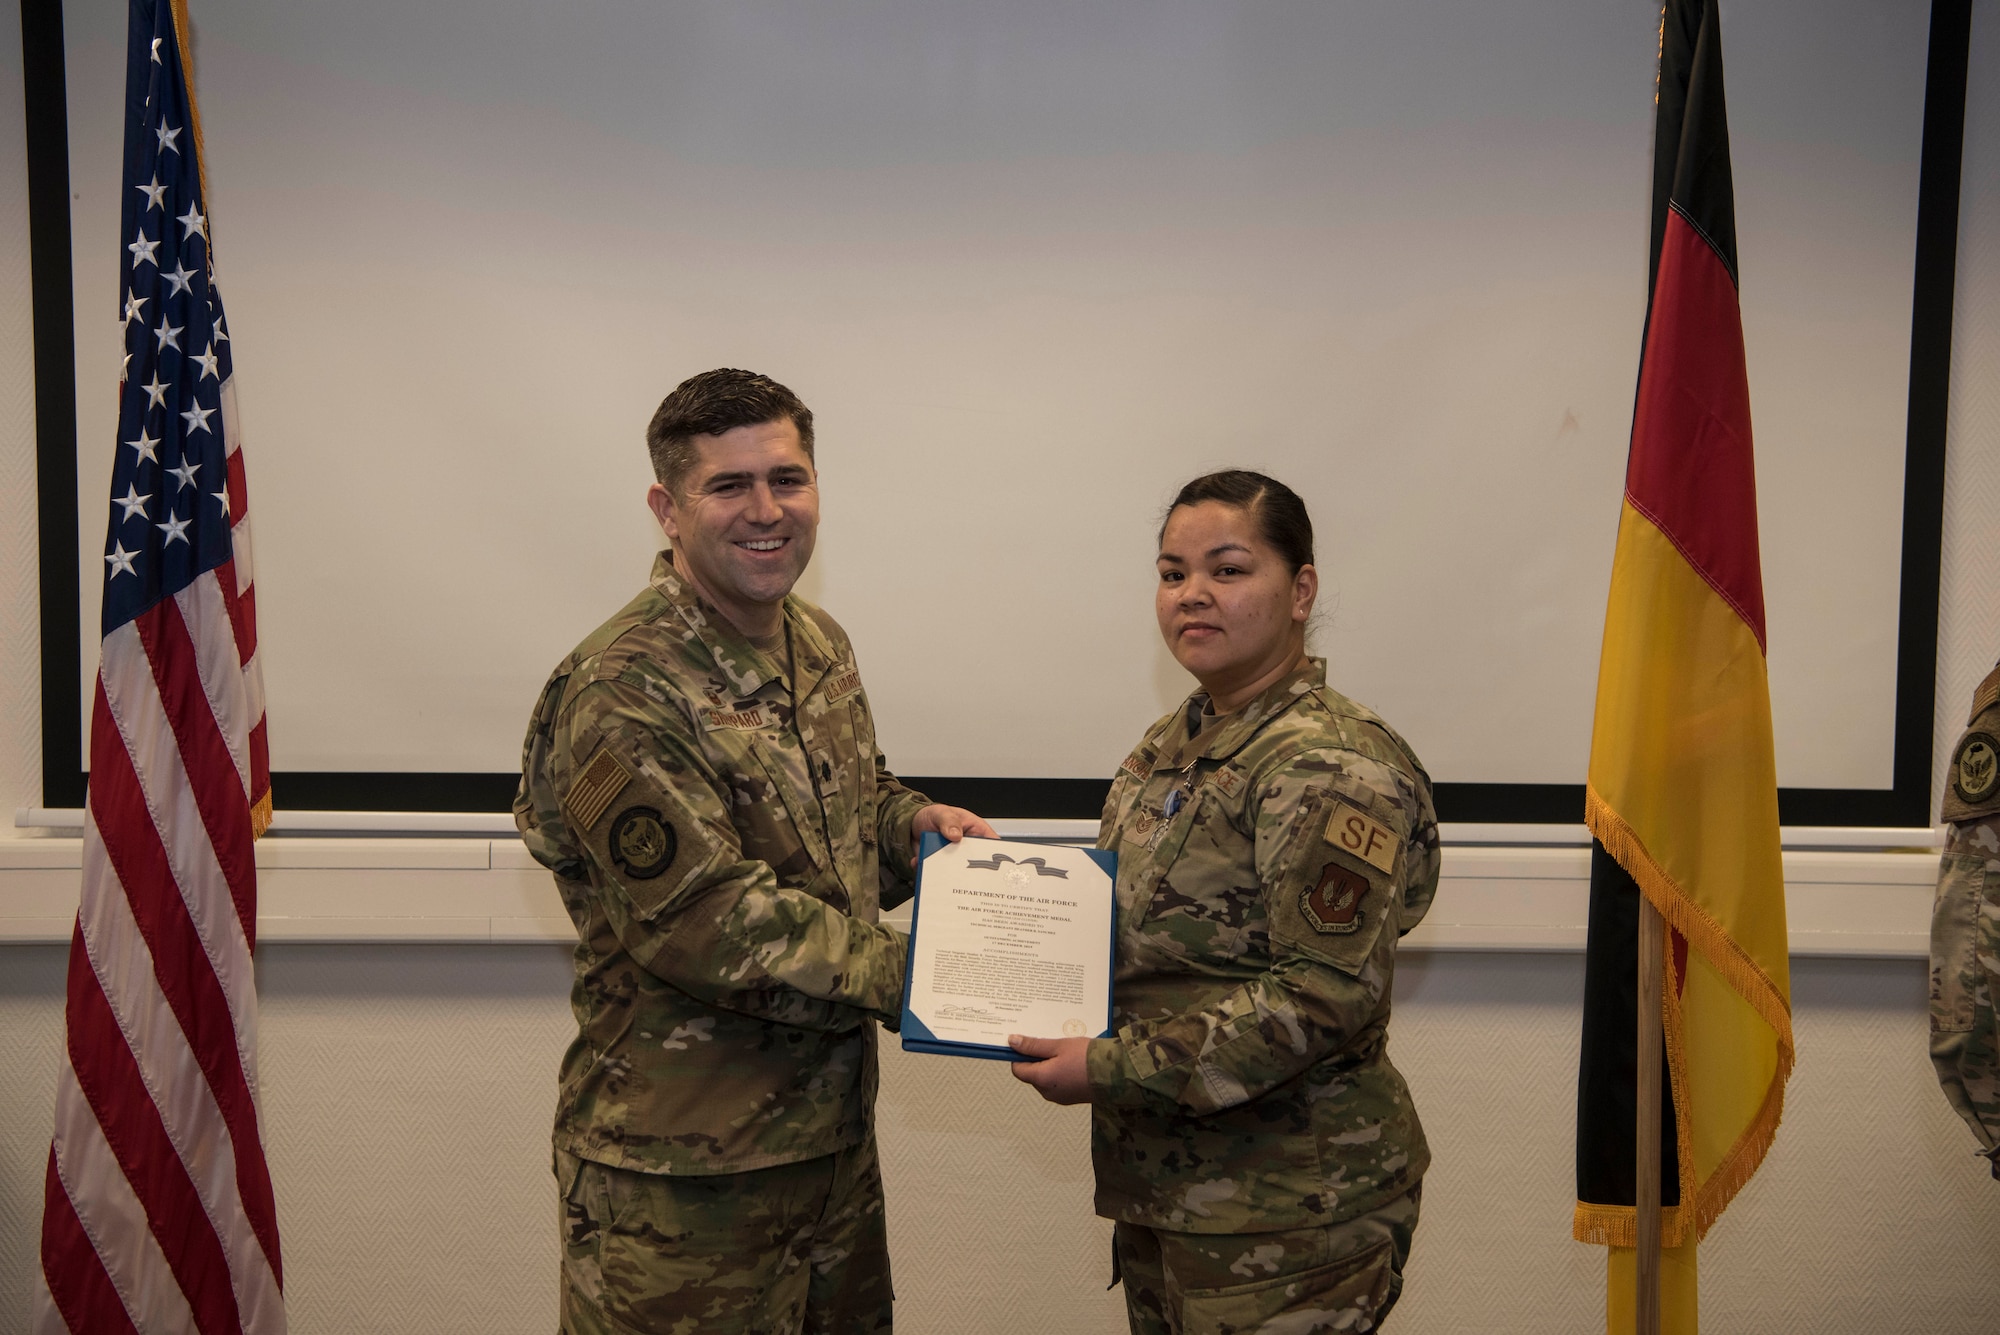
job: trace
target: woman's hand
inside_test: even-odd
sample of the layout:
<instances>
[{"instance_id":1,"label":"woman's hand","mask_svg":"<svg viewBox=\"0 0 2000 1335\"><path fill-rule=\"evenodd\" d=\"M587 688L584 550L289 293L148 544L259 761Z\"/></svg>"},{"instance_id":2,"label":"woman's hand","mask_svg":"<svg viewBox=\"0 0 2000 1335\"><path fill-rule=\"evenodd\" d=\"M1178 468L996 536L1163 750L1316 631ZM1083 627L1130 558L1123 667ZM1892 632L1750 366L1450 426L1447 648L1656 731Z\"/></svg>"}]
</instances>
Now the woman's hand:
<instances>
[{"instance_id":1,"label":"woman's hand","mask_svg":"<svg viewBox=\"0 0 2000 1335\"><path fill-rule=\"evenodd\" d=\"M984 820L968 810L939 804L932 804L918 810L912 819L911 840L913 847L919 844L924 833L937 833L950 842L956 842L967 835L998 840L999 834ZM917 859L913 852L910 866L915 867Z\"/></svg>"},{"instance_id":2,"label":"woman's hand","mask_svg":"<svg viewBox=\"0 0 2000 1335\"><path fill-rule=\"evenodd\" d=\"M1088 1038L1039 1039L1010 1034L1009 1045L1015 1052L1037 1060L1012 1063L1011 1069L1016 1078L1032 1086L1050 1103L1070 1105L1089 1102L1091 1097L1087 1068Z\"/></svg>"}]
</instances>

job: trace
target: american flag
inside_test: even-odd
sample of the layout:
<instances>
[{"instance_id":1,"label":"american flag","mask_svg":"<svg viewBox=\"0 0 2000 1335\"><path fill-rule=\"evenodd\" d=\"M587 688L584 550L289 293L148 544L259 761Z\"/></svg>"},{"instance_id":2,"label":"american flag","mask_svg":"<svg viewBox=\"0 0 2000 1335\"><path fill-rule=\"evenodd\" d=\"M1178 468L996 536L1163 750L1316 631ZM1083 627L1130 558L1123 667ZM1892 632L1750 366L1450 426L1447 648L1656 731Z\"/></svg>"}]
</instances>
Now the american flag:
<instances>
[{"instance_id":1,"label":"american flag","mask_svg":"<svg viewBox=\"0 0 2000 1335\"><path fill-rule=\"evenodd\" d=\"M251 572L248 511L227 329L215 286L182 6L174 0L130 0L121 261L125 362L104 568L101 665L94 699L80 907L68 968L66 1049L47 1175L35 1332L283 1332L285 1325L277 1219L260 1127L256 1063L254 840L270 819L269 768Z\"/></svg>"}]
</instances>

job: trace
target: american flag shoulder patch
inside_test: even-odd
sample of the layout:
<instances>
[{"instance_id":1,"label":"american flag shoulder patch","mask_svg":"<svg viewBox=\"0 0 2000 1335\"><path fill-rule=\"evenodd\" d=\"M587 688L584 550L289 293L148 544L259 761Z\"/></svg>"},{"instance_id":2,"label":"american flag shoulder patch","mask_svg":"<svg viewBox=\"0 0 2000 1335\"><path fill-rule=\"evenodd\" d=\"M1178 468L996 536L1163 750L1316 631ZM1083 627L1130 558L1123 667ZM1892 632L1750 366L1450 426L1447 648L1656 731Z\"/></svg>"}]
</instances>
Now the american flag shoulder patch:
<instances>
[{"instance_id":1,"label":"american flag shoulder patch","mask_svg":"<svg viewBox=\"0 0 2000 1335\"><path fill-rule=\"evenodd\" d=\"M610 804L632 780L633 774L609 746L601 747L563 799L563 807L579 832L593 828Z\"/></svg>"}]
</instances>

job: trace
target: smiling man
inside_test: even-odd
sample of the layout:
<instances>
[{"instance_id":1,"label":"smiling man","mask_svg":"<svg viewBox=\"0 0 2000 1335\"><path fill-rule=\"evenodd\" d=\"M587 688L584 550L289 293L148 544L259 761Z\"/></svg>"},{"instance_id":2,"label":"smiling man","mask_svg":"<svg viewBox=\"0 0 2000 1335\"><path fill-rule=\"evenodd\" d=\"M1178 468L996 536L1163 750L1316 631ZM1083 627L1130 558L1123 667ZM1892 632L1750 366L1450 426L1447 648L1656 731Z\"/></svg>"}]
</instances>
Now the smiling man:
<instances>
[{"instance_id":1,"label":"smiling man","mask_svg":"<svg viewBox=\"0 0 2000 1335\"><path fill-rule=\"evenodd\" d=\"M884 765L849 639L828 614L790 594L812 554L820 514L811 412L785 387L756 373L722 368L687 379L662 402L646 433L656 478L646 498L672 548L656 559L648 587L556 667L529 726L515 816L529 850L551 871L579 934L571 1002L580 1028L562 1063L553 1146L562 1209L561 1324L572 1335L642 1332L888 1332L892 1297L872 1117L877 1078L875 1022L898 1019L907 940L877 923L878 908L908 898L917 835L993 835L985 821L905 788Z\"/></svg>"}]
</instances>

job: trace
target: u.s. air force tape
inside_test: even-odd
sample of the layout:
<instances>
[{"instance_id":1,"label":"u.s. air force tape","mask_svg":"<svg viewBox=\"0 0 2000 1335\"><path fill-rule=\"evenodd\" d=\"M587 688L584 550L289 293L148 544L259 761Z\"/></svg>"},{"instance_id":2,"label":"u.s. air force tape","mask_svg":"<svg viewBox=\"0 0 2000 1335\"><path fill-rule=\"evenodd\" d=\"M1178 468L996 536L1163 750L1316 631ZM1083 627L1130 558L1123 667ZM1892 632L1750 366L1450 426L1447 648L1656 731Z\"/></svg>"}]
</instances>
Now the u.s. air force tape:
<instances>
[{"instance_id":1,"label":"u.s. air force tape","mask_svg":"<svg viewBox=\"0 0 2000 1335\"><path fill-rule=\"evenodd\" d=\"M861 684L857 669L850 668L831 679L824 688L828 705L839 705L860 692Z\"/></svg>"},{"instance_id":2,"label":"u.s. air force tape","mask_svg":"<svg viewBox=\"0 0 2000 1335\"><path fill-rule=\"evenodd\" d=\"M635 879L648 879L657 876L673 862L678 842L674 828L655 808L648 806L631 806L621 811L614 821L608 840L610 856L624 874Z\"/></svg>"}]
</instances>

